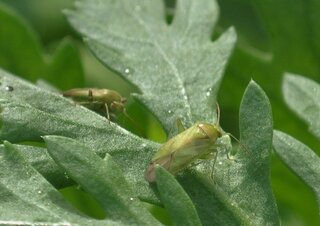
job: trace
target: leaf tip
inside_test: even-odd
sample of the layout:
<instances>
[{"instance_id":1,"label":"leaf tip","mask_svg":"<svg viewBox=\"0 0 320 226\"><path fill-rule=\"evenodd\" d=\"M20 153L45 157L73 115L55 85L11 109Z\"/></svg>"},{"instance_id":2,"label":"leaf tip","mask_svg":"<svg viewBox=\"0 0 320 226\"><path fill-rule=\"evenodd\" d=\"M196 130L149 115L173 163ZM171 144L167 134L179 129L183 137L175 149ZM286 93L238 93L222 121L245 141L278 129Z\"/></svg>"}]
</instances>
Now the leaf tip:
<instances>
[{"instance_id":1,"label":"leaf tip","mask_svg":"<svg viewBox=\"0 0 320 226\"><path fill-rule=\"evenodd\" d=\"M9 141L5 140L4 139L3 144L5 147L8 147L12 145Z\"/></svg>"}]
</instances>

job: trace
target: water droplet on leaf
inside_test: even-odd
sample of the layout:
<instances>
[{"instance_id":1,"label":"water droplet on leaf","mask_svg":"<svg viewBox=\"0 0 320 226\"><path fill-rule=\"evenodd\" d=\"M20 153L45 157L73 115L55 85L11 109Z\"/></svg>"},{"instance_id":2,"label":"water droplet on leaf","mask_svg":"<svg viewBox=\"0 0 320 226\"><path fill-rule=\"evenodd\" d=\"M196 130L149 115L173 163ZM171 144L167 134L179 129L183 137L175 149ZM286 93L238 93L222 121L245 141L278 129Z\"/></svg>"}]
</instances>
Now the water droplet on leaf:
<instances>
[{"instance_id":1,"label":"water droplet on leaf","mask_svg":"<svg viewBox=\"0 0 320 226\"><path fill-rule=\"evenodd\" d=\"M129 68L127 68L124 70L125 74L129 74L131 72Z\"/></svg>"},{"instance_id":2,"label":"water droplet on leaf","mask_svg":"<svg viewBox=\"0 0 320 226\"><path fill-rule=\"evenodd\" d=\"M6 91L10 91L9 92L14 90L15 89L11 86L6 86L5 89Z\"/></svg>"}]
</instances>

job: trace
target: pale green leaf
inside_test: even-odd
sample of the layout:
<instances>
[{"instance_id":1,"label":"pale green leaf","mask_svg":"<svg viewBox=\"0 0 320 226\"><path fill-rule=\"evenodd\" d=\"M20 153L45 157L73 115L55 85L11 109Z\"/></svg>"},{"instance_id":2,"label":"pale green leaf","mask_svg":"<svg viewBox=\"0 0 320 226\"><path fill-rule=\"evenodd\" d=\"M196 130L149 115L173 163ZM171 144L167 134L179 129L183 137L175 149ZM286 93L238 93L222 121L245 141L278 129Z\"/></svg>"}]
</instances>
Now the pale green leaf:
<instances>
[{"instance_id":1,"label":"pale green leaf","mask_svg":"<svg viewBox=\"0 0 320 226\"><path fill-rule=\"evenodd\" d=\"M109 123L107 119L85 108L75 104L61 95L44 90L0 70L0 94L1 122L0 139L7 140L11 142L34 141L41 141L41 136L48 135L58 135L70 137L79 140L94 150L102 157L107 153L111 154L115 160L124 170L126 177L131 177L130 180L141 198L146 199L155 199L148 186L148 183L144 180L143 173L153 152L158 149L159 144L144 139L130 133L112 122ZM50 159L44 153L38 158L43 158L37 167L42 168L49 171L41 173L49 176L48 181L56 181L61 185L65 184L66 177L56 178L60 173L51 171L57 169ZM13 91L7 91L6 86L13 86ZM38 161L37 158L29 158L31 162ZM35 156L30 153L25 155Z\"/></svg>"},{"instance_id":2,"label":"pale green leaf","mask_svg":"<svg viewBox=\"0 0 320 226\"><path fill-rule=\"evenodd\" d=\"M284 133L279 131L274 131L273 146L280 158L313 190L316 195L319 207L319 215L320 213L320 158L308 147L302 143L290 136Z\"/></svg>"},{"instance_id":3,"label":"pale green leaf","mask_svg":"<svg viewBox=\"0 0 320 226\"><path fill-rule=\"evenodd\" d=\"M191 200L188 196L183 189L170 173L161 167L157 167L156 170L157 186L162 202L170 215L174 225L180 225L191 226L202 225L198 216L195 208Z\"/></svg>"},{"instance_id":4,"label":"pale green leaf","mask_svg":"<svg viewBox=\"0 0 320 226\"><path fill-rule=\"evenodd\" d=\"M146 1L141 0L129 1L93 1L83 0L77 2L75 11L66 11L72 25L86 37L89 45L95 55L108 67L117 72L139 88L142 93L135 95L160 121L170 137L177 133L176 120L181 118L185 126L189 127L196 121L215 122L215 99L222 77L225 66L235 43L236 35L233 29L229 29L217 40L213 42L210 39L213 27L218 15L218 9L215 1L207 0L196 1L186 0L177 2L176 12L173 23L169 26L165 20L164 5L162 0Z\"/></svg>"},{"instance_id":5,"label":"pale green leaf","mask_svg":"<svg viewBox=\"0 0 320 226\"><path fill-rule=\"evenodd\" d=\"M94 225L121 225L120 222L111 221L110 219L100 220L90 219L72 208L70 204L66 202L60 193L27 162L24 159L11 143L5 142L4 146L0 146L0 225L33 225L37 224L42 225Z\"/></svg>"},{"instance_id":6,"label":"pale green leaf","mask_svg":"<svg viewBox=\"0 0 320 226\"><path fill-rule=\"evenodd\" d=\"M294 112L307 123L311 132L320 139L320 85L317 83L307 78L297 75L287 73L284 78L283 82L283 86L282 88L284 97L286 102L290 108Z\"/></svg>"},{"instance_id":7,"label":"pale green leaf","mask_svg":"<svg viewBox=\"0 0 320 226\"><path fill-rule=\"evenodd\" d=\"M225 151L220 150L214 172L213 178L209 178L211 168L207 169L200 165L197 168L203 173L197 173L194 177L184 178L181 182L189 195L194 202L203 225L275 225L279 225L279 220L277 208L272 192L269 177L270 152L272 143L272 124L271 107L267 97L263 91L253 80L248 86L242 100L240 111L240 122L241 142L243 147L239 149L233 160L227 158Z\"/></svg>"},{"instance_id":8,"label":"pale green leaf","mask_svg":"<svg viewBox=\"0 0 320 226\"><path fill-rule=\"evenodd\" d=\"M142 205L135 192L131 189L118 165L112 160L111 156L107 154L104 160L94 153L94 151L70 138L55 136L47 136L44 138L47 145L48 150L53 159L66 171L68 176L75 180L82 188L91 194L101 204L109 219L122 222L129 225L160 225Z\"/></svg>"}]
</instances>

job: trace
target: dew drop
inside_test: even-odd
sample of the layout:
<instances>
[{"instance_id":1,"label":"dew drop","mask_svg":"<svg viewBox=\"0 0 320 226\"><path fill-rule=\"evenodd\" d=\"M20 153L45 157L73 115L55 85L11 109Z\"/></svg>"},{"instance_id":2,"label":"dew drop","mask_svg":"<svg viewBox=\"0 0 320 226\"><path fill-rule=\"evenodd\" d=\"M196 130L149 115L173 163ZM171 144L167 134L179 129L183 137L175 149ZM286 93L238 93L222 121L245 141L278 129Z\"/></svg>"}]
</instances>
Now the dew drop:
<instances>
[{"instance_id":1,"label":"dew drop","mask_svg":"<svg viewBox=\"0 0 320 226\"><path fill-rule=\"evenodd\" d=\"M212 89L213 88L209 88L206 93L206 96L209 97L211 95Z\"/></svg>"},{"instance_id":2,"label":"dew drop","mask_svg":"<svg viewBox=\"0 0 320 226\"><path fill-rule=\"evenodd\" d=\"M40 194L43 192L40 190L39 189L37 193Z\"/></svg>"},{"instance_id":3,"label":"dew drop","mask_svg":"<svg viewBox=\"0 0 320 226\"><path fill-rule=\"evenodd\" d=\"M130 73L130 69L128 68L127 68L124 70L125 74L129 74Z\"/></svg>"},{"instance_id":4,"label":"dew drop","mask_svg":"<svg viewBox=\"0 0 320 226\"><path fill-rule=\"evenodd\" d=\"M7 86L6 85L5 90L10 92L14 90L15 89L11 86Z\"/></svg>"},{"instance_id":5,"label":"dew drop","mask_svg":"<svg viewBox=\"0 0 320 226\"><path fill-rule=\"evenodd\" d=\"M222 162L220 161L217 163L220 165L222 165Z\"/></svg>"},{"instance_id":6,"label":"dew drop","mask_svg":"<svg viewBox=\"0 0 320 226\"><path fill-rule=\"evenodd\" d=\"M144 147L148 146L144 143L142 145L142 147L146 148Z\"/></svg>"},{"instance_id":7,"label":"dew drop","mask_svg":"<svg viewBox=\"0 0 320 226\"><path fill-rule=\"evenodd\" d=\"M135 199L131 197L130 200L131 201L133 201Z\"/></svg>"},{"instance_id":8,"label":"dew drop","mask_svg":"<svg viewBox=\"0 0 320 226\"><path fill-rule=\"evenodd\" d=\"M172 110L168 110L168 113L171 114L174 112Z\"/></svg>"}]
</instances>

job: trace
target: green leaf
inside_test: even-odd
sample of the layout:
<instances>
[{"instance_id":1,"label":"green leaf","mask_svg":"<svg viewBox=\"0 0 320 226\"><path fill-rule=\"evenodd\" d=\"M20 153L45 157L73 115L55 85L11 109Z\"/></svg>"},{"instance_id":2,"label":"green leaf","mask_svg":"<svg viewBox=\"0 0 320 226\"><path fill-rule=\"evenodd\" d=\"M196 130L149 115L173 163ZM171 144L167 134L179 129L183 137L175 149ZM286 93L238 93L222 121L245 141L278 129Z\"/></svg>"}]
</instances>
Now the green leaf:
<instances>
[{"instance_id":1,"label":"green leaf","mask_svg":"<svg viewBox=\"0 0 320 226\"><path fill-rule=\"evenodd\" d=\"M73 179L86 191L93 195L94 198L100 203L110 219L123 222L124 224L133 225L159 225L159 224L142 205L135 194L131 189L118 165L114 163L110 155L107 154L104 160L95 154L93 150L72 139L58 136L46 136L44 139L47 144L48 150L53 159L63 168L64 168L69 176Z\"/></svg>"},{"instance_id":2,"label":"green leaf","mask_svg":"<svg viewBox=\"0 0 320 226\"><path fill-rule=\"evenodd\" d=\"M0 139L12 142L33 141L41 141L41 136L48 135L56 135L65 136L76 139L84 143L90 148L96 151L101 157L107 153L111 154L116 162L120 165L129 181L133 184L134 190L138 193L140 198L156 201L155 195L151 191L146 181L144 180L143 173L151 157L153 152L159 148L159 144L144 139L132 134L115 124L107 121L107 119L81 106L75 104L71 101L57 94L42 89L2 71L0 71L0 94L1 122ZM50 176L49 181L57 181L56 186L66 184L66 178L59 173L51 171L58 169L52 165L52 161L43 153L44 159L36 166L50 171L41 173ZM12 86L14 90L10 91L5 90L7 86ZM29 158L33 165L37 159ZM63 176L60 178L54 178L58 175Z\"/></svg>"},{"instance_id":3,"label":"green leaf","mask_svg":"<svg viewBox=\"0 0 320 226\"><path fill-rule=\"evenodd\" d=\"M157 187L159 191L161 199L165 207L170 215L174 225L191 225L193 226L198 225L202 225L198 216L195 208L191 200L188 196L183 189L174 178L173 175L161 167L157 167L156 169Z\"/></svg>"},{"instance_id":4,"label":"green leaf","mask_svg":"<svg viewBox=\"0 0 320 226\"><path fill-rule=\"evenodd\" d=\"M320 213L320 159L312 150L302 143L290 136L282 132L278 131L274 131L273 146L279 156L285 163L291 169L313 190L316 195L318 203L319 209L319 215Z\"/></svg>"},{"instance_id":5,"label":"green leaf","mask_svg":"<svg viewBox=\"0 0 320 226\"><path fill-rule=\"evenodd\" d=\"M214 122L215 112L213 106L224 68L234 44L235 36L233 29L229 30L213 43L210 39L210 25L217 14L216 4L210 0L200 1L179 1L174 21L171 26L165 23L163 11L159 10L162 6L162 1L143 2L125 1L81 1L76 12L69 12L70 21L88 38L88 43L96 55L108 66L122 75L137 86L143 94L137 96L159 119L171 136L177 132L176 121L181 117L186 127L199 120ZM241 124L241 137L244 144L249 150L247 154L239 152L233 160L228 159L225 152L230 140L226 141L222 147L216 147L219 152L213 178L210 177L213 162L208 160L181 173L177 178L193 201L203 225L278 225L279 221L269 182L269 158L272 135L271 110L268 100L261 88L252 81L248 87L242 102L240 118ZM160 145L135 136L113 123L109 123L102 117L55 94L31 85L4 72L0 72L1 80L0 92L1 96L0 104L2 125L0 133L0 138L18 142L29 140L39 140L42 135L58 135L72 138L94 151L102 158L108 152L120 167L133 190L140 199L155 203L159 203L148 183L144 180L143 175L153 153L159 149ZM9 85L13 87L11 92L5 88ZM79 169L75 167L75 178Z\"/></svg>"},{"instance_id":6,"label":"green leaf","mask_svg":"<svg viewBox=\"0 0 320 226\"><path fill-rule=\"evenodd\" d=\"M240 122L241 142L244 147L238 151L233 160L227 158L224 149L220 149L214 171L213 179L207 176L211 174L201 164L197 167L202 173L196 174L194 178L186 178L186 180L181 182L189 195L194 202L203 225L212 225L213 223L217 225L236 225L240 224L247 225L279 225L279 219L276 204L272 192L269 177L269 170L270 152L272 141L272 126L271 107L267 97L263 91L253 80L248 86L242 100L240 111Z\"/></svg>"},{"instance_id":7,"label":"green leaf","mask_svg":"<svg viewBox=\"0 0 320 226\"><path fill-rule=\"evenodd\" d=\"M108 67L117 72L139 88L142 93L134 96L140 101L159 119L167 133L171 136L177 134L176 121L180 117L187 128L197 121L215 122L215 99L225 66L235 43L236 35L233 29L230 29L214 42L210 40L212 29L218 15L218 9L215 2L210 0L192 1L178 1L174 20L171 25L166 24L163 0L157 0L148 2L139 0L133 1L93 1L83 0L76 3L76 11L67 11L68 18L73 26L87 38L90 47L95 55Z\"/></svg>"},{"instance_id":8,"label":"green leaf","mask_svg":"<svg viewBox=\"0 0 320 226\"><path fill-rule=\"evenodd\" d=\"M53 185L58 188L65 187L73 183L66 174L54 161L50 156L46 148L38 147L27 145L17 145L13 144L14 147L24 159L28 162Z\"/></svg>"},{"instance_id":9,"label":"green leaf","mask_svg":"<svg viewBox=\"0 0 320 226\"><path fill-rule=\"evenodd\" d=\"M109 219L99 220L91 219L83 215L71 207L70 204L65 201L60 193L52 187L53 186L33 168L28 164L11 143L5 142L4 146L0 146L0 224L5 225L35 225L33 224L58 225L121 225L120 222L114 222Z\"/></svg>"},{"instance_id":10,"label":"green leaf","mask_svg":"<svg viewBox=\"0 0 320 226\"><path fill-rule=\"evenodd\" d=\"M319 82L319 58L320 12L319 1L315 0L306 1L274 0L258 0L254 1L248 0L218 0L221 11L218 27L222 30L231 25L235 26L238 36L238 43L225 74L219 94L219 102L222 113L222 123L226 131L237 134L238 130L234 126L239 122L235 119L238 112L238 102L245 87L250 79L253 79L262 86L270 99L273 113L274 127L286 132L307 144L315 150L320 144L305 128L305 123L297 118L284 103L281 89L284 71L303 75ZM317 213L317 207L312 194L304 184L288 170L278 158L274 158L272 164L272 183L281 215L282 225L290 225L297 222L307 225L320 225L320 219Z\"/></svg>"},{"instance_id":11,"label":"green leaf","mask_svg":"<svg viewBox=\"0 0 320 226\"><path fill-rule=\"evenodd\" d=\"M34 82L39 79L45 79L52 84L63 90L73 88L78 86L80 87L84 85L84 74L79 54L74 45L70 40L66 39L60 43L57 49L51 57L44 53L38 38L35 33L27 23L15 13L4 6L0 4L0 66L5 69L11 72Z\"/></svg>"},{"instance_id":12,"label":"green leaf","mask_svg":"<svg viewBox=\"0 0 320 226\"><path fill-rule=\"evenodd\" d=\"M286 102L292 111L293 111L301 118L306 121L308 125L311 132L320 139L320 120L319 122L320 114L320 85L317 83L307 78L300 76L287 73L284 78L283 83L283 94Z\"/></svg>"}]
</instances>

